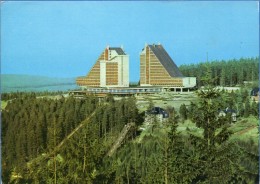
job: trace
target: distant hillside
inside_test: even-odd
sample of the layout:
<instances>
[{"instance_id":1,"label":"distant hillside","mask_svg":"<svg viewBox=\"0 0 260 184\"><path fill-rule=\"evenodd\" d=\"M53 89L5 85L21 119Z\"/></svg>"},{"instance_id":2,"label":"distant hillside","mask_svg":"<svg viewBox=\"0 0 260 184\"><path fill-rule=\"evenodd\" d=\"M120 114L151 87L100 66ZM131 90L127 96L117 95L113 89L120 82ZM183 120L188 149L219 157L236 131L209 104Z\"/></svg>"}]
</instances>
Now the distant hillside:
<instances>
[{"instance_id":1,"label":"distant hillside","mask_svg":"<svg viewBox=\"0 0 260 184\"><path fill-rule=\"evenodd\" d=\"M5 74L1 74L1 91L2 93L6 92L27 91L61 91L78 88L77 87L75 83L75 78L54 78L42 76L25 75Z\"/></svg>"}]
</instances>

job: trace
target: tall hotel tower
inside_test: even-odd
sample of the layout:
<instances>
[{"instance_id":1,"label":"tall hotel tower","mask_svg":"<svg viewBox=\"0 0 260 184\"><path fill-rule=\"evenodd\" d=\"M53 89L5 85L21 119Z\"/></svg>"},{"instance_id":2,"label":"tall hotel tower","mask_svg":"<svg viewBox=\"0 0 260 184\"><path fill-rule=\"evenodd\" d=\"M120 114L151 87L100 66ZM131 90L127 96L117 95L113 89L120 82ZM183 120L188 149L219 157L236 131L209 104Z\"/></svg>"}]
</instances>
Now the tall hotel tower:
<instances>
[{"instance_id":1,"label":"tall hotel tower","mask_svg":"<svg viewBox=\"0 0 260 184\"><path fill-rule=\"evenodd\" d=\"M129 55L126 55L122 48L118 47L110 47L108 46L102 53L86 77L78 77L76 81L76 82L79 86L90 87L129 87Z\"/></svg>"},{"instance_id":2,"label":"tall hotel tower","mask_svg":"<svg viewBox=\"0 0 260 184\"><path fill-rule=\"evenodd\" d=\"M152 45L145 45L145 47L142 51L140 55L140 85L143 86L160 86L183 87L194 87L196 84L196 78L194 77L184 77L182 73L180 72L178 68L161 44L156 45L154 44Z\"/></svg>"}]
</instances>

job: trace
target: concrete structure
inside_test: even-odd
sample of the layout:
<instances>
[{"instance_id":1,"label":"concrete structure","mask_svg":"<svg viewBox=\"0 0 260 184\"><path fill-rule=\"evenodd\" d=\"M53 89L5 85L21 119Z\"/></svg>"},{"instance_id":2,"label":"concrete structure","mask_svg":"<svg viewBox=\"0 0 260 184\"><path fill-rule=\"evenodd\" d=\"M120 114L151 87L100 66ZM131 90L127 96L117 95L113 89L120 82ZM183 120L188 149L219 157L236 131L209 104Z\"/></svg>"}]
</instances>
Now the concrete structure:
<instances>
[{"instance_id":1,"label":"concrete structure","mask_svg":"<svg viewBox=\"0 0 260 184\"><path fill-rule=\"evenodd\" d=\"M227 92L233 92L237 91L241 89L241 87L229 87L217 86L216 89L223 90ZM202 85L201 89L205 88L203 86Z\"/></svg>"},{"instance_id":2,"label":"concrete structure","mask_svg":"<svg viewBox=\"0 0 260 184\"><path fill-rule=\"evenodd\" d=\"M182 73L180 72L178 68L161 44L156 45L155 44L151 45L145 45L145 47L140 54L140 85L143 86L163 86L185 88L191 88L196 86L196 78L194 77L184 77Z\"/></svg>"},{"instance_id":3,"label":"concrete structure","mask_svg":"<svg viewBox=\"0 0 260 184\"><path fill-rule=\"evenodd\" d=\"M101 54L99 58L97 60L95 64L87 75L86 77L78 77L76 81L77 85L87 87L129 87L129 55L126 55L122 48L116 47L110 47L108 46Z\"/></svg>"},{"instance_id":4,"label":"concrete structure","mask_svg":"<svg viewBox=\"0 0 260 184\"><path fill-rule=\"evenodd\" d=\"M82 97L86 96L91 95L99 97L105 97L109 94L111 94L115 96L136 96L146 94L166 93L170 91L179 93L182 92L191 92L189 88L179 88L177 87L171 88L163 86L152 86L142 87L138 87L112 88L92 87L82 86L82 89L80 90L75 90L69 91L69 95L72 95L76 97Z\"/></svg>"}]
</instances>

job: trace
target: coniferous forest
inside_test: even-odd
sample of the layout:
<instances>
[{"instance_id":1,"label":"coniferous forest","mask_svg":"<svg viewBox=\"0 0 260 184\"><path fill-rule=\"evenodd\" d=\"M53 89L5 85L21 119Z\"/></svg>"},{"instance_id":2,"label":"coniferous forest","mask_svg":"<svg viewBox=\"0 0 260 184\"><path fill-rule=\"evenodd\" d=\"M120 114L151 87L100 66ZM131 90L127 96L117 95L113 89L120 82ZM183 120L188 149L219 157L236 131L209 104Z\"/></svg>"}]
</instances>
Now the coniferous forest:
<instances>
[{"instance_id":1,"label":"coniferous forest","mask_svg":"<svg viewBox=\"0 0 260 184\"><path fill-rule=\"evenodd\" d=\"M183 75L189 77L196 77L197 79L197 83L198 87L203 86L204 84L202 79L204 75L204 74L207 70L207 68L211 68L211 78L217 80L214 80L214 85L221 86L230 86L243 85L245 80L246 81L257 81L259 78L259 57L255 57L257 58L246 58L236 59L225 61L226 60L219 61L203 62L196 64L185 65L181 65L179 68ZM258 84L255 85L258 86Z\"/></svg>"},{"instance_id":2,"label":"coniferous forest","mask_svg":"<svg viewBox=\"0 0 260 184\"><path fill-rule=\"evenodd\" d=\"M213 70L208 67L204 71L200 80L206 88L196 91L197 100L191 103L189 108L182 104L178 112L173 108L169 110L170 116L166 122L160 122L155 117L151 123L143 129L138 128L144 123L145 114L138 110L135 97L123 98L117 101L110 95L101 100L93 96L87 96L80 98L69 96L64 97L61 92L53 93L14 93L2 94L2 100L8 101L7 107L1 111L2 131L2 177L3 183L51 183L55 184L86 183L108 184L115 183L125 184L150 183L178 184L201 183L220 184L231 183L252 184L259 183L258 143L251 139L231 139L236 122L232 122L231 114L224 116L219 116L219 110L228 107L237 111L240 118L259 117L259 106L257 102L251 100L249 91L245 89L235 92L220 91L212 86L217 85ZM196 133L187 127L185 131L181 131L177 128L186 120L190 120L201 133ZM226 85L238 84L237 82L229 81L228 72L225 79ZM239 61L236 66L242 65L244 61ZM52 94L60 97L51 99ZM245 80L251 80L256 78L249 78ZM250 75L245 72L245 76Z\"/></svg>"}]
</instances>

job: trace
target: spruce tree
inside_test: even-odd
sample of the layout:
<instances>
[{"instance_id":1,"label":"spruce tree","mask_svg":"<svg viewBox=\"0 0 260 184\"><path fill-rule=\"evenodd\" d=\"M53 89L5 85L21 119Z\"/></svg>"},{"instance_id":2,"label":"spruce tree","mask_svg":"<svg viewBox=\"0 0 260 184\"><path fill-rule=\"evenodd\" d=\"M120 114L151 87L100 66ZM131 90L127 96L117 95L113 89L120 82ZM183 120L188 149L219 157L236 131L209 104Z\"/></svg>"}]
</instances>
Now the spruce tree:
<instances>
[{"instance_id":1,"label":"spruce tree","mask_svg":"<svg viewBox=\"0 0 260 184\"><path fill-rule=\"evenodd\" d=\"M220 80L220 84L221 86L225 86L226 84L226 72L224 68L221 70L221 74L220 77L221 75Z\"/></svg>"},{"instance_id":2,"label":"spruce tree","mask_svg":"<svg viewBox=\"0 0 260 184\"><path fill-rule=\"evenodd\" d=\"M259 117L259 103L256 103L256 101L254 99L251 105L251 109L250 113L254 116Z\"/></svg>"},{"instance_id":3,"label":"spruce tree","mask_svg":"<svg viewBox=\"0 0 260 184\"><path fill-rule=\"evenodd\" d=\"M189 163L193 163L193 157L189 152L190 147L184 146L186 145L184 137L177 130L178 125L179 121L179 117L175 115L172 115L167 122L167 137L164 142L164 163L164 183L190 183L195 176L196 172L193 168L192 164Z\"/></svg>"},{"instance_id":4,"label":"spruce tree","mask_svg":"<svg viewBox=\"0 0 260 184\"><path fill-rule=\"evenodd\" d=\"M250 114L251 108L250 103L248 98L247 97L245 102L244 109L244 117L248 117Z\"/></svg>"},{"instance_id":5,"label":"spruce tree","mask_svg":"<svg viewBox=\"0 0 260 184\"><path fill-rule=\"evenodd\" d=\"M185 103L184 105L183 103L180 107L180 108L179 112L182 119L185 120L187 119L187 113L188 115L187 110Z\"/></svg>"},{"instance_id":6,"label":"spruce tree","mask_svg":"<svg viewBox=\"0 0 260 184\"><path fill-rule=\"evenodd\" d=\"M191 133L190 134L191 141L196 154L194 162L194 166L199 172L192 182L195 183L229 183L234 173L235 168L234 164L236 161L236 155L233 150L232 144L227 141L232 133L227 129L230 125L230 117L220 117L218 114L218 110L221 106L223 99L222 99L220 91L212 87L212 80L209 76L211 72L207 72L203 82L207 86L202 90L198 91L199 102L196 105L194 111L197 112L192 114L191 120L195 123L197 127L203 130L202 136L198 136Z\"/></svg>"}]
</instances>

